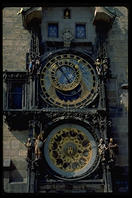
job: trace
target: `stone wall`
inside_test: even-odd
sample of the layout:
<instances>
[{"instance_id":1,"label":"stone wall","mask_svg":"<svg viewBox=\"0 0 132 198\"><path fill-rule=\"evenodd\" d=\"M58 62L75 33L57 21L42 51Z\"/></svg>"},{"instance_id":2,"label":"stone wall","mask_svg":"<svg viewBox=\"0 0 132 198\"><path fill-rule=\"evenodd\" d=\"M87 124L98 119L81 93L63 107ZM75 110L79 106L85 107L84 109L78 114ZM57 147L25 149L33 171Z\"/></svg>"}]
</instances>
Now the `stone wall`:
<instances>
[{"instance_id":1,"label":"stone wall","mask_svg":"<svg viewBox=\"0 0 132 198\"><path fill-rule=\"evenodd\" d=\"M112 73L113 78L108 81L107 86L107 91L108 101L109 107L110 117L112 120L112 127L111 134L119 144L119 153L117 165L121 166L125 166L128 165L128 90L121 89L121 85L124 83L128 83L128 11L126 7L114 7L115 12L116 10L116 15L117 15L112 26L112 29L109 31L107 41L107 47L108 57L110 57L110 61L111 63L110 65Z\"/></svg>"},{"instance_id":2,"label":"stone wall","mask_svg":"<svg viewBox=\"0 0 132 198\"><path fill-rule=\"evenodd\" d=\"M26 187L27 173L27 163L25 159L26 159L27 150L24 144L25 141L26 143L28 136L29 131L11 131L9 130L7 125L3 122L3 133L4 131L3 138L3 163L5 171L4 172L4 191L7 192L21 192L21 189L17 188L17 185L23 184L25 186L24 188ZM11 161L10 167L7 167L7 163L10 159ZM16 188L15 186L16 184Z\"/></svg>"},{"instance_id":3,"label":"stone wall","mask_svg":"<svg viewBox=\"0 0 132 198\"><path fill-rule=\"evenodd\" d=\"M127 83L128 79L128 40L127 36L128 22L128 13L127 8L123 7L114 7L117 14L111 30L110 30L108 34L107 43L108 57L110 57L111 64L112 78L108 81L107 86L107 92L109 109L110 117L112 120L112 124L111 135L119 145L119 154L117 162L117 165L122 166L128 166L128 108L127 99L121 101L122 93L123 95L125 91L125 97L128 98L128 92L122 89L121 86L122 83ZM26 30L24 28L22 24L22 16L17 14L21 7L8 7L3 9L3 70L16 71L16 70L25 71L26 67L26 53L30 46L30 33ZM8 126L3 122L3 159L5 160L12 159L13 168L11 172L8 171L4 173L4 187L6 192L22 192L20 191L26 192L26 160L25 162L26 154L26 149L24 143L27 139L29 131L9 131ZM88 8L86 7L82 8L74 8L71 14L72 19L66 19L64 24L62 8L48 8L43 12L44 18L42 22L42 35L43 41L47 40L47 22L59 22L60 28L60 35L65 27L70 27L75 35L75 23L79 22L87 22L87 39L86 41L95 43L96 38L95 27L93 24L93 20L94 8ZM23 183L23 189L19 186ZM62 41L60 36L58 40Z\"/></svg>"},{"instance_id":4,"label":"stone wall","mask_svg":"<svg viewBox=\"0 0 132 198\"><path fill-rule=\"evenodd\" d=\"M95 32L95 26L91 23L93 22L94 8L92 7L81 7L81 10L80 7L69 7L69 10L71 10L71 19L64 19L64 13L65 7L57 7L53 8L51 7L43 10L43 18L41 27L42 31L42 40L45 41L51 41L49 40L56 41L63 41L62 34L66 28L70 29L71 33L72 31L73 37L74 37L73 42L95 42L96 33ZM86 24L86 39L76 39L75 36L75 26L77 23L81 24ZM58 23L59 37L57 38L48 38L48 23Z\"/></svg>"},{"instance_id":5,"label":"stone wall","mask_svg":"<svg viewBox=\"0 0 132 198\"><path fill-rule=\"evenodd\" d=\"M4 70L15 71L17 70L24 71L26 70L26 53L30 46L30 33L26 30L24 28L22 24L22 17L21 15L17 15L17 13L20 9L20 7L6 7L2 10L3 12L3 63L4 67L3 68Z\"/></svg>"},{"instance_id":6,"label":"stone wall","mask_svg":"<svg viewBox=\"0 0 132 198\"><path fill-rule=\"evenodd\" d=\"M20 7L6 7L2 10L3 18L3 70L14 71L25 71L26 69L26 53L30 46L30 33L26 30L24 28L22 24L22 19L21 15L17 15L17 13L20 9ZM7 161L11 160L11 171L7 170L4 171L4 191L7 192L22 192L22 188L19 187L21 182L21 184L24 185L24 190L26 193L26 183L27 173L26 168L27 164L25 159L27 150L24 145L24 143L27 139L28 135L28 131L10 131L4 121L3 123L3 157L4 169L6 166ZM5 89L3 85L4 92L3 96L5 96Z\"/></svg>"}]
</instances>

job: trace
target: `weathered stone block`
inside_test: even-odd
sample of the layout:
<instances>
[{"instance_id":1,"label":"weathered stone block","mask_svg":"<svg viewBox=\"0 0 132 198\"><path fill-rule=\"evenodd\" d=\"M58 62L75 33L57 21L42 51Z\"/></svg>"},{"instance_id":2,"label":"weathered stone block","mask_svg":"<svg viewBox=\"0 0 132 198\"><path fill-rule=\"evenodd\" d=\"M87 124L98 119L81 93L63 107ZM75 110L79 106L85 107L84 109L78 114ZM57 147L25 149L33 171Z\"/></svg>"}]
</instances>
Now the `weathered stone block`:
<instances>
[{"instance_id":1,"label":"weathered stone block","mask_svg":"<svg viewBox=\"0 0 132 198\"><path fill-rule=\"evenodd\" d=\"M19 141L15 140L12 140L11 143L11 148L14 149L18 150L19 148Z\"/></svg>"},{"instance_id":2,"label":"weathered stone block","mask_svg":"<svg viewBox=\"0 0 132 198\"><path fill-rule=\"evenodd\" d=\"M3 162L3 167L8 168L11 166L11 159L4 159Z\"/></svg>"},{"instance_id":3,"label":"weathered stone block","mask_svg":"<svg viewBox=\"0 0 132 198\"><path fill-rule=\"evenodd\" d=\"M22 149L20 150L19 151L19 156L24 157L26 157L27 153L27 151Z\"/></svg>"}]
</instances>

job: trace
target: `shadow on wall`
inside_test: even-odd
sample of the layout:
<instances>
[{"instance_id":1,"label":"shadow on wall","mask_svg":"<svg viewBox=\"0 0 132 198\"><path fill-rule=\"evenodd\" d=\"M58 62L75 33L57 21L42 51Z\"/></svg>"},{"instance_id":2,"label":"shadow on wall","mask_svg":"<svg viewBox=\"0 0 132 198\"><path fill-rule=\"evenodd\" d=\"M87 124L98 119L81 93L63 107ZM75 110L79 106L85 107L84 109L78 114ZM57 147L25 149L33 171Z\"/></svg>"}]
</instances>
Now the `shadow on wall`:
<instances>
[{"instance_id":1,"label":"shadow on wall","mask_svg":"<svg viewBox=\"0 0 132 198\"><path fill-rule=\"evenodd\" d=\"M24 178L23 177L18 170L14 167L16 169L10 172L9 183L14 182L23 182Z\"/></svg>"},{"instance_id":2,"label":"shadow on wall","mask_svg":"<svg viewBox=\"0 0 132 198\"><path fill-rule=\"evenodd\" d=\"M14 137L22 143L28 142L27 141L28 136L29 138L29 131L27 130L23 130L25 131L12 131L10 132L14 135L12 136L16 136Z\"/></svg>"},{"instance_id":3,"label":"shadow on wall","mask_svg":"<svg viewBox=\"0 0 132 198\"><path fill-rule=\"evenodd\" d=\"M8 140L15 139L12 137L14 137L19 141L22 143L26 142L28 137L29 137L29 130L27 129L28 130L24 130L18 131L20 130L14 130L10 131L7 124L5 123L3 123L3 132L5 139L6 137L8 138L4 140ZM14 148L18 147L17 146L17 144L16 146L14 142L14 145L11 146ZM23 146L25 147L24 144ZM11 144L11 141L10 142Z\"/></svg>"}]
</instances>

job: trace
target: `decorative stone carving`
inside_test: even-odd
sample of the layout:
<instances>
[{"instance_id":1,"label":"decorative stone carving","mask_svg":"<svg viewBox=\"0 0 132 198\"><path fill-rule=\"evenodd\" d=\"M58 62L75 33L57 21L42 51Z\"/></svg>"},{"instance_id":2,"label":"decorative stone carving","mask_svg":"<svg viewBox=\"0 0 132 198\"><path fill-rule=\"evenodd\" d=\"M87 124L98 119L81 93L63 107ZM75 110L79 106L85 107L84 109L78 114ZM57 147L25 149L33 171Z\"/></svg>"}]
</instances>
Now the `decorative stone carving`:
<instances>
[{"instance_id":1,"label":"decorative stone carving","mask_svg":"<svg viewBox=\"0 0 132 198\"><path fill-rule=\"evenodd\" d=\"M108 145L109 153L109 161L110 163L115 161L116 157L117 150L118 146L117 144L113 143L113 138L110 138L110 141Z\"/></svg>"},{"instance_id":2,"label":"decorative stone carving","mask_svg":"<svg viewBox=\"0 0 132 198\"><path fill-rule=\"evenodd\" d=\"M63 32L62 37L64 41L64 47L70 47L71 41L73 40L73 36L70 30L68 29L67 29Z\"/></svg>"},{"instance_id":3,"label":"decorative stone carving","mask_svg":"<svg viewBox=\"0 0 132 198\"><path fill-rule=\"evenodd\" d=\"M16 79L21 80L25 80L25 82L28 78L28 76L27 72L22 72L20 71L16 72L18 71L14 72L8 71L7 70L3 72L3 78L5 81L10 80L18 80Z\"/></svg>"},{"instance_id":4,"label":"decorative stone carving","mask_svg":"<svg viewBox=\"0 0 132 198\"><path fill-rule=\"evenodd\" d=\"M99 154L101 157L101 161L104 162L105 160L105 152L107 149L103 139L101 137L100 142L98 146L98 150Z\"/></svg>"},{"instance_id":5,"label":"decorative stone carving","mask_svg":"<svg viewBox=\"0 0 132 198\"><path fill-rule=\"evenodd\" d=\"M105 57L103 58L97 58L95 62L96 69L98 74L99 78L105 80L110 77L111 73L110 75L109 65L110 63L109 62L109 58Z\"/></svg>"},{"instance_id":6,"label":"decorative stone carving","mask_svg":"<svg viewBox=\"0 0 132 198\"><path fill-rule=\"evenodd\" d=\"M27 148L27 156L26 160L29 161L33 160L32 159L32 143L30 138L29 137L26 143L24 143Z\"/></svg>"}]
</instances>

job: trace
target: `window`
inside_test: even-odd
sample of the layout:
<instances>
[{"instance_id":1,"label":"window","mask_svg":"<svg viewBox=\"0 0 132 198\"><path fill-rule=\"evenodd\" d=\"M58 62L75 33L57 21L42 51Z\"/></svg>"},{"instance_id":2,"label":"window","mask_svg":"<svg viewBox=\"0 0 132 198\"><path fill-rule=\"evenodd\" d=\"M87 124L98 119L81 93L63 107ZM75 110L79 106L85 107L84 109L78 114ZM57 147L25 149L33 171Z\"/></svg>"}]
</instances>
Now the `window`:
<instances>
[{"instance_id":1,"label":"window","mask_svg":"<svg viewBox=\"0 0 132 198\"><path fill-rule=\"evenodd\" d=\"M76 32L76 38L79 39L85 39L86 37L86 25L84 24L76 24L76 29L75 34Z\"/></svg>"},{"instance_id":2,"label":"window","mask_svg":"<svg viewBox=\"0 0 132 198\"><path fill-rule=\"evenodd\" d=\"M48 37L54 38L58 38L58 24L54 24L52 23L53 24L48 24Z\"/></svg>"},{"instance_id":3,"label":"window","mask_svg":"<svg viewBox=\"0 0 132 198\"><path fill-rule=\"evenodd\" d=\"M9 80L9 85L8 89L9 87L8 96L8 108L11 109L22 109L22 89L23 85L22 87L23 84L20 82L10 82Z\"/></svg>"}]
</instances>

